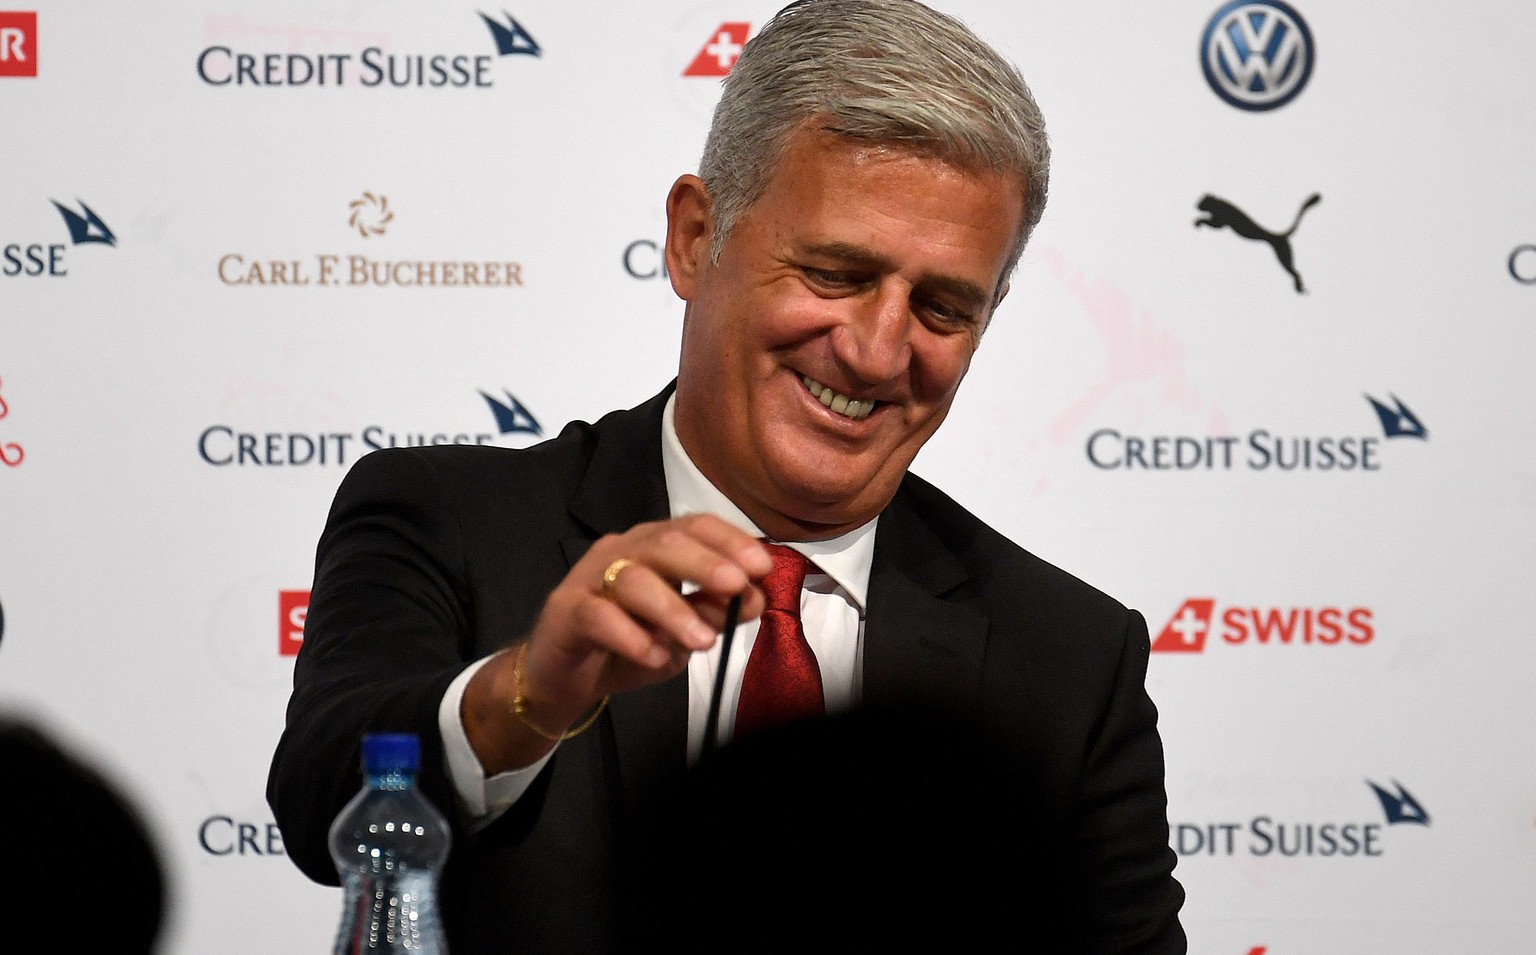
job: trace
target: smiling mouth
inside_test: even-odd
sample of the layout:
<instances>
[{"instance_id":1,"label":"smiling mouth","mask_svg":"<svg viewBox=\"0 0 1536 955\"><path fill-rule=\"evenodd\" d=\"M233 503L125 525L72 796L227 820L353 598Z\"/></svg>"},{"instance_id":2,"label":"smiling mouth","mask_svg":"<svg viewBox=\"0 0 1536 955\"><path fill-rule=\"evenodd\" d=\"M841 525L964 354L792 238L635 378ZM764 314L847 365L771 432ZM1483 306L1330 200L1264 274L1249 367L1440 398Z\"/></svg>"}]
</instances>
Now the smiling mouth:
<instances>
[{"instance_id":1,"label":"smiling mouth","mask_svg":"<svg viewBox=\"0 0 1536 955\"><path fill-rule=\"evenodd\" d=\"M861 420L868 417L875 405L875 399L852 399L802 374L802 382L814 397L835 413L854 420Z\"/></svg>"}]
</instances>

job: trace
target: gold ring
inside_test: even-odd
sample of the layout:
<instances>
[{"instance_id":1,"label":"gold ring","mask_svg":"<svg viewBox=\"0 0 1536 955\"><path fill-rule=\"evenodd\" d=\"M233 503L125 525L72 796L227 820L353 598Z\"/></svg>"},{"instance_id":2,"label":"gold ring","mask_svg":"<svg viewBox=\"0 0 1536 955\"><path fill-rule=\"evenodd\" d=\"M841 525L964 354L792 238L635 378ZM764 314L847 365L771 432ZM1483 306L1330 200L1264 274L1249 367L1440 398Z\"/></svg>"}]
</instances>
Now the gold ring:
<instances>
[{"instance_id":1,"label":"gold ring","mask_svg":"<svg viewBox=\"0 0 1536 955\"><path fill-rule=\"evenodd\" d=\"M609 599L616 599L615 587L618 575L627 567L634 563L630 558L619 558L612 562L605 570L602 576L601 591L602 595Z\"/></svg>"}]
</instances>

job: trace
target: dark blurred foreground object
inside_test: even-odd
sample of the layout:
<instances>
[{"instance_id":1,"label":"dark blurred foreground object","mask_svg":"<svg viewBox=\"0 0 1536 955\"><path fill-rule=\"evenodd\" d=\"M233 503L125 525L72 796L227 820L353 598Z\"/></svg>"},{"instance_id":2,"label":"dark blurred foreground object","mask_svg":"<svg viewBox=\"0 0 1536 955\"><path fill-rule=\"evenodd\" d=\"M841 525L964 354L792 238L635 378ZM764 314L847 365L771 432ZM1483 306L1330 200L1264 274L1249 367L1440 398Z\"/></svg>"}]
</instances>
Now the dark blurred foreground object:
<instances>
[{"instance_id":1,"label":"dark blurred foreground object","mask_svg":"<svg viewBox=\"0 0 1536 955\"><path fill-rule=\"evenodd\" d=\"M54 930L45 922L35 920L43 913L64 913L58 925L72 945L53 938L38 947L42 951L78 948L128 955L148 955L157 951L167 908L167 887L163 861L139 812L107 777L39 729L11 717L0 717L0 760L7 784L0 788L0 821L12 867L4 897L12 928L29 921L48 938Z\"/></svg>"},{"instance_id":2,"label":"dark blurred foreground object","mask_svg":"<svg viewBox=\"0 0 1536 955\"><path fill-rule=\"evenodd\" d=\"M1060 884L1061 833L1042 830L1038 790L978 725L914 706L901 709L856 711L738 738L700 762L643 817L617 886L630 952L846 952L879 950L992 951L1062 953L1077 950L1058 926L1073 924Z\"/></svg>"}]
</instances>

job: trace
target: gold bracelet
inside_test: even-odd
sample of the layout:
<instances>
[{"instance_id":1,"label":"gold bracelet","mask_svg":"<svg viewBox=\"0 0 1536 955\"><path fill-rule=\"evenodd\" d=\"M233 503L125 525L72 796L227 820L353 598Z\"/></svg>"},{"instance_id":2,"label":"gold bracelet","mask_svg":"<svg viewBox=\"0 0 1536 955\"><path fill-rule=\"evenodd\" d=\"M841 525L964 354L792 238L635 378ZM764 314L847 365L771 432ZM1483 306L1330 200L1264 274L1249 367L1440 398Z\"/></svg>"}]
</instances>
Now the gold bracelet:
<instances>
[{"instance_id":1,"label":"gold bracelet","mask_svg":"<svg viewBox=\"0 0 1536 955\"><path fill-rule=\"evenodd\" d=\"M510 708L512 713L526 726L545 739L558 742L571 739L583 733L593 725L608 703L609 697L605 696L597 705L588 718L579 725L562 733L550 733L530 720L525 711L526 703L523 697L521 683L528 643L524 642L517 650L513 673L514 685L514 697Z\"/></svg>"}]
</instances>

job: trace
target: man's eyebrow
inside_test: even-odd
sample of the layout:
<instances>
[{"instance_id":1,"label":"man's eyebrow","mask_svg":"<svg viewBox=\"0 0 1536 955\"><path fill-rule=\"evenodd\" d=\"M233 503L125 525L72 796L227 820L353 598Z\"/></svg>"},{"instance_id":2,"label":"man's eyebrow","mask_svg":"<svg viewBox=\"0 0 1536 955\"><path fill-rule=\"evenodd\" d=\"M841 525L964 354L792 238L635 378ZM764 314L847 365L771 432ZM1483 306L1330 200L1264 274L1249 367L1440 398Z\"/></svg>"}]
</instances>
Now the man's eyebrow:
<instances>
[{"instance_id":1,"label":"man's eyebrow","mask_svg":"<svg viewBox=\"0 0 1536 955\"><path fill-rule=\"evenodd\" d=\"M836 259L845 264L873 269L882 272L892 269L892 263L888 258L863 247L849 243L837 241L811 243L803 248L803 252L810 255Z\"/></svg>"},{"instance_id":2,"label":"man's eyebrow","mask_svg":"<svg viewBox=\"0 0 1536 955\"><path fill-rule=\"evenodd\" d=\"M861 246L837 241L808 244L802 251L808 255L834 259L849 266L866 268L879 272L889 271L894 267L890 259ZM921 284L932 290L959 298L971 307L982 307L991 301L992 294L976 283L966 279L943 275L932 275L924 278Z\"/></svg>"},{"instance_id":3,"label":"man's eyebrow","mask_svg":"<svg viewBox=\"0 0 1536 955\"><path fill-rule=\"evenodd\" d=\"M980 309L991 303L992 296L973 281L945 276L935 276L925 280L923 284L944 294L954 297L964 303L966 307Z\"/></svg>"}]
</instances>

